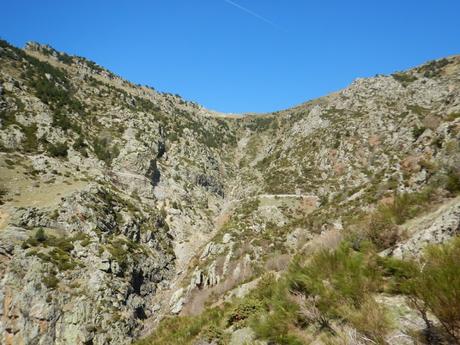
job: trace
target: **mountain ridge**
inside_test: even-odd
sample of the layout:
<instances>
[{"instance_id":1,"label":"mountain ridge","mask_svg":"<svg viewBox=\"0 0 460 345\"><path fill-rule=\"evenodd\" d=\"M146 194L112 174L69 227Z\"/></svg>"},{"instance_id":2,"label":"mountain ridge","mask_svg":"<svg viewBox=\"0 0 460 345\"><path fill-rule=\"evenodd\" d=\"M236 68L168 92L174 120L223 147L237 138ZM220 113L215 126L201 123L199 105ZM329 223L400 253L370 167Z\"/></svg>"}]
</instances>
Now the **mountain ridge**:
<instances>
[{"instance_id":1,"label":"mountain ridge","mask_svg":"<svg viewBox=\"0 0 460 345\"><path fill-rule=\"evenodd\" d=\"M416 236L423 232L430 243L442 243L457 233L455 182L459 170L460 56L440 59L391 76L358 79L345 89L282 111L245 117L222 117L194 103L127 82L84 58L73 58L45 46L31 44L26 51L15 48L3 41L0 45L0 152L0 250L1 294L0 331L3 343L74 344L125 344L153 329L167 314L206 315L206 306L248 294L269 271L280 277L296 255L310 256L311 247L329 242L331 247L355 227L367 237L360 223L383 204L395 202L398 195L418 195L421 210L431 213L432 227L409 227L415 237L403 237L408 215L385 223L382 232L369 237L383 250L403 256L418 251L426 244ZM234 328L218 339L236 335ZM199 341L200 332L184 342ZM440 215L432 211L442 205ZM412 211L416 220L421 211Z\"/></svg>"}]
</instances>

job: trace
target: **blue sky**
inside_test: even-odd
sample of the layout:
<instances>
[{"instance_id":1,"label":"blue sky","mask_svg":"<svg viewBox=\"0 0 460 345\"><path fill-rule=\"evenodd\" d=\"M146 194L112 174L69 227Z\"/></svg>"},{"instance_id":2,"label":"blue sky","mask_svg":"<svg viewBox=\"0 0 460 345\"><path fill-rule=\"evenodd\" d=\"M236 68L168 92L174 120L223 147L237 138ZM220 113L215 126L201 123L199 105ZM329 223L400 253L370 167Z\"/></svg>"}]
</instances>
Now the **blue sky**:
<instances>
[{"instance_id":1,"label":"blue sky","mask_svg":"<svg viewBox=\"0 0 460 345\"><path fill-rule=\"evenodd\" d=\"M2 19L0 23L0 37L20 47L30 40L49 44L60 50L89 58L133 82L150 85L161 91L177 93L208 108L226 112L267 112L286 108L344 87L357 77L363 77L405 69L435 58L460 53L460 0L363 0L359 1L331 0L188 0L112 1L15 0L2 2Z\"/></svg>"}]
</instances>

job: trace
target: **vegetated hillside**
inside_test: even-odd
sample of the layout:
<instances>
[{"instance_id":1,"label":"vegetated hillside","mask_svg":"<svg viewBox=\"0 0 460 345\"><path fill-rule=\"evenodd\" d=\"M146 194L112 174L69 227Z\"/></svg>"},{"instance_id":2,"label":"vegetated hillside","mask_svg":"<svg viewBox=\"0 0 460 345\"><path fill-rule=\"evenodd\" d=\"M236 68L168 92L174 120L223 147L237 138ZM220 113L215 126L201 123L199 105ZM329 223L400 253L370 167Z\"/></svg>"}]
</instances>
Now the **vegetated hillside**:
<instances>
[{"instance_id":1,"label":"vegetated hillside","mask_svg":"<svg viewBox=\"0 0 460 345\"><path fill-rule=\"evenodd\" d=\"M334 94L276 114L244 118L239 121L238 151L235 162L239 169L238 177L249 194L236 199L216 235L190 263L188 273L170 300L171 311L183 316L165 320L154 333L139 344L194 343L212 344L216 343L331 344L388 343L392 344L447 343L458 341L459 285L454 283L459 270L454 263L458 254L458 243L448 244L444 249L432 249L425 257L424 248L429 244L445 243L460 232L460 206L458 197L460 177L459 133L460 127L460 58L454 57L429 63L406 72L355 81L350 87ZM433 262L433 273L418 275L425 261ZM446 258L440 261L433 260L437 251L447 252Z\"/></svg>"},{"instance_id":2,"label":"vegetated hillside","mask_svg":"<svg viewBox=\"0 0 460 345\"><path fill-rule=\"evenodd\" d=\"M129 83L88 60L55 51L52 47L30 44L22 51L2 41L0 51L0 185L0 273L0 330L3 343L74 344L123 344L150 333L140 344L406 344L459 342L459 324L458 241L460 218L460 57L448 57L393 75L357 80L344 90L282 112L240 118L221 116L174 96ZM426 245L443 244L425 252Z\"/></svg>"}]
</instances>

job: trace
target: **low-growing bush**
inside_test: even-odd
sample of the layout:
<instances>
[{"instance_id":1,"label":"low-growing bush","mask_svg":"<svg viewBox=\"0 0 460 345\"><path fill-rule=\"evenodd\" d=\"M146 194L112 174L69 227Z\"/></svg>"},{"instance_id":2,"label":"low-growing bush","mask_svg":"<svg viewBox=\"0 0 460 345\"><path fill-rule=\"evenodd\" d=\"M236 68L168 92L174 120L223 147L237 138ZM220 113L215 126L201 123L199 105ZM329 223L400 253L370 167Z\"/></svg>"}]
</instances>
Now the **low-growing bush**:
<instances>
[{"instance_id":1,"label":"low-growing bush","mask_svg":"<svg viewBox=\"0 0 460 345\"><path fill-rule=\"evenodd\" d=\"M424 127L416 127L412 129L412 133L415 140L416 140L425 132L426 128Z\"/></svg>"},{"instance_id":2,"label":"low-growing bush","mask_svg":"<svg viewBox=\"0 0 460 345\"><path fill-rule=\"evenodd\" d=\"M42 246L45 248L50 247L56 247L66 252L70 252L74 248L72 244L70 239L66 238L58 238L51 235L47 235L43 228L39 228L34 235L29 236L29 238L23 243L22 247L25 249L33 247Z\"/></svg>"},{"instance_id":3,"label":"low-growing bush","mask_svg":"<svg viewBox=\"0 0 460 345\"><path fill-rule=\"evenodd\" d=\"M85 142L83 137L81 136L79 136L75 141L72 147L73 147L73 149L81 153L83 157L88 157L87 146L87 145Z\"/></svg>"},{"instance_id":4,"label":"low-growing bush","mask_svg":"<svg viewBox=\"0 0 460 345\"><path fill-rule=\"evenodd\" d=\"M37 132L37 124L33 124L29 126L21 126L21 128L24 134L24 139L22 143L23 149L27 152L33 152L37 149L38 145Z\"/></svg>"},{"instance_id":5,"label":"low-growing bush","mask_svg":"<svg viewBox=\"0 0 460 345\"><path fill-rule=\"evenodd\" d=\"M379 208L376 212L372 213L369 217L369 219L366 225L366 235L371 242L379 249L382 250L393 246L401 239L400 232L398 227L387 213L386 209Z\"/></svg>"},{"instance_id":6,"label":"low-growing bush","mask_svg":"<svg viewBox=\"0 0 460 345\"><path fill-rule=\"evenodd\" d=\"M47 239L49 237L47 237L43 228L39 228L35 234L36 235L34 237L36 241L40 243L44 243Z\"/></svg>"},{"instance_id":7,"label":"low-growing bush","mask_svg":"<svg viewBox=\"0 0 460 345\"><path fill-rule=\"evenodd\" d=\"M223 320L224 312L221 308L213 308L212 309L208 309L198 316L184 317L173 317L164 319L156 330L152 336L143 339L136 342L135 345L164 345L179 344L183 345L190 344L194 344L197 337L200 336L205 339L214 336L222 337L222 333L215 331L221 328L219 322ZM218 339L216 340L220 341L223 339Z\"/></svg>"},{"instance_id":8,"label":"low-growing bush","mask_svg":"<svg viewBox=\"0 0 460 345\"><path fill-rule=\"evenodd\" d=\"M356 307L360 307L370 293L378 291L381 285L381 272L375 255L369 250L370 253L366 253L367 249L363 247L362 252L354 251L349 243L345 242L336 250L332 251L323 250L314 255L306 265L295 261L289 272L288 277L291 289L307 296L319 296L317 307L321 312L330 317L338 317L337 308L346 303Z\"/></svg>"},{"instance_id":9,"label":"low-growing bush","mask_svg":"<svg viewBox=\"0 0 460 345\"><path fill-rule=\"evenodd\" d=\"M361 236L370 240L380 251L391 247L403 239L405 235L398 226L411 219L417 216L428 208L431 202L435 201L436 192L435 188L428 186L419 192L395 194L392 202L384 204L380 204L375 211L363 217L360 223L357 224L357 231Z\"/></svg>"},{"instance_id":10,"label":"low-growing bush","mask_svg":"<svg viewBox=\"0 0 460 345\"><path fill-rule=\"evenodd\" d=\"M98 158L99 159L103 161L108 165L110 165L113 159L115 159L119 154L119 150L117 146L112 144L108 138L96 138L93 143L93 149L95 154Z\"/></svg>"},{"instance_id":11,"label":"low-growing bush","mask_svg":"<svg viewBox=\"0 0 460 345\"><path fill-rule=\"evenodd\" d=\"M348 307L350 306L344 305L340 310L341 315L352 325L352 327L360 333L364 335L374 343L383 345L387 343L385 338L390 331L392 326L392 321L386 309L383 305L377 303L372 297L368 297L359 309Z\"/></svg>"},{"instance_id":12,"label":"low-growing bush","mask_svg":"<svg viewBox=\"0 0 460 345\"><path fill-rule=\"evenodd\" d=\"M247 298L240 301L233 307L229 313L228 318L228 324L236 326L238 329L246 325L246 322L249 318L262 310L262 305L260 301L256 299L251 298Z\"/></svg>"},{"instance_id":13,"label":"low-growing bush","mask_svg":"<svg viewBox=\"0 0 460 345\"><path fill-rule=\"evenodd\" d=\"M460 171L458 171L454 169L450 169L447 174L446 186L446 190L447 190L451 193L456 194L460 192Z\"/></svg>"},{"instance_id":14,"label":"low-growing bush","mask_svg":"<svg viewBox=\"0 0 460 345\"><path fill-rule=\"evenodd\" d=\"M409 295L415 298L419 306L419 311L423 314L425 309L431 311L438 319L448 334L456 344L460 344L460 238L457 237L447 244L431 246L427 248L418 274L414 275L403 281L403 289Z\"/></svg>"},{"instance_id":15,"label":"low-growing bush","mask_svg":"<svg viewBox=\"0 0 460 345\"><path fill-rule=\"evenodd\" d=\"M51 156L56 157L67 157L68 149L68 147L66 143L57 143L56 145L50 144L49 145L48 143L47 150Z\"/></svg>"},{"instance_id":16,"label":"low-growing bush","mask_svg":"<svg viewBox=\"0 0 460 345\"><path fill-rule=\"evenodd\" d=\"M55 290L59 283L59 279L53 274L51 273L47 273L42 279L43 284L44 284L47 288Z\"/></svg>"},{"instance_id":17,"label":"low-growing bush","mask_svg":"<svg viewBox=\"0 0 460 345\"><path fill-rule=\"evenodd\" d=\"M0 184L0 204L1 206L4 202L4 197L8 194L8 190L4 185Z\"/></svg>"},{"instance_id":18,"label":"low-growing bush","mask_svg":"<svg viewBox=\"0 0 460 345\"><path fill-rule=\"evenodd\" d=\"M418 79L417 78L417 77L407 73L399 72L400 73L396 73L392 74L393 78L398 81L404 85L406 85Z\"/></svg>"}]
</instances>

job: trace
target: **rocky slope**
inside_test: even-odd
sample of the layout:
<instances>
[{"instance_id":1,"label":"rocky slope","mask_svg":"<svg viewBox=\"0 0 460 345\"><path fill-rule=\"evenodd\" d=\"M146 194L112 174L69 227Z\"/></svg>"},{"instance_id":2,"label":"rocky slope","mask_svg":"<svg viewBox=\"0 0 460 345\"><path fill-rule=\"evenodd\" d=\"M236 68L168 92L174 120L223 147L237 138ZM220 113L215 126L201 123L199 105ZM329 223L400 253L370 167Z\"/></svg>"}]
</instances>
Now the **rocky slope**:
<instances>
[{"instance_id":1,"label":"rocky slope","mask_svg":"<svg viewBox=\"0 0 460 345\"><path fill-rule=\"evenodd\" d=\"M429 195L414 202L419 207L413 216L396 220L397 233L406 235L383 240L382 255L417 256L427 243L441 243L459 233L457 186L460 166L460 57L450 57L393 75L358 80L344 90L279 113L237 118L216 114L174 95L162 94L149 87L131 84L92 62L32 42L22 51L2 41L0 45L0 240L0 342L7 344L126 344L156 327L157 321L169 314L197 315L209 305L219 305L251 291L265 272L283 273L294 255L337 244L345 229L353 227L382 204L393 204L399 195ZM394 228L384 228L376 237L380 239Z\"/></svg>"},{"instance_id":2,"label":"rocky slope","mask_svg":"<svg viewBox=\"0 0 460 345\"><path fill-rule=\"evenodd\" d=\"M227 181L236 172L226 157L235 140L234 132L226 122L194 104L183 101L176 96L161 94L149 88L132 85L89 61L59 53L49 47L30 44L22 51L3 42L0 53L1 65L1 82L0 177L2 185L1 228L1 326L2 342L9 344L28 343L50 344L91 343L125 343L137 335L143 320L156 315L161 305L153 303L153 297L161 290L167 288L196 246L200 246L213 229L214 217L219 213L227 193Z\"/></svg>"}]
</instances>

